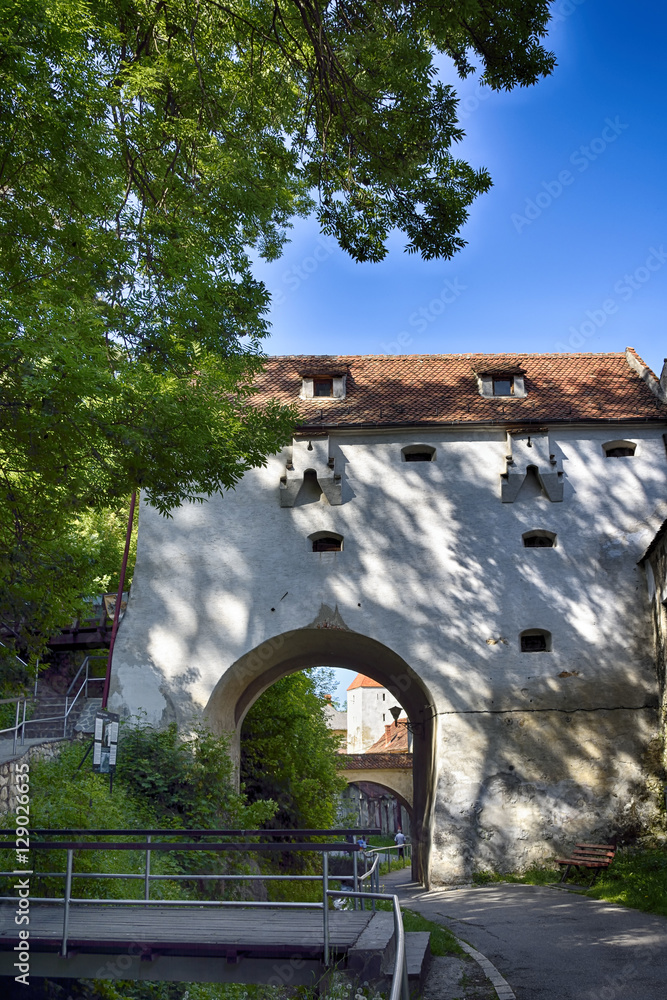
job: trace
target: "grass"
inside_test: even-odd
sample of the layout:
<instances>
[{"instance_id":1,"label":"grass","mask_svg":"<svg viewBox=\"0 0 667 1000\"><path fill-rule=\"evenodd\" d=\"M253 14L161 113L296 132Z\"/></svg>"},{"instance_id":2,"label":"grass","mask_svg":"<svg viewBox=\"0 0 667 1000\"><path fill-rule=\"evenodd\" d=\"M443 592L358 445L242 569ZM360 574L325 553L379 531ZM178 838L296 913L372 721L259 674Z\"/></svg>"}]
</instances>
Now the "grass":
<instances>
[{"instance_id":1,"label":"grass","mask_svg":"<svg viewBox=\"0 0 667 1000\"><path fill-rule=\"evenodd\" d=\"M420 914L408 909L402 909L404 928L406 932L419 931L429 931L431 935L431 951L434 956L457 955L464 955L465 953L458 943L457 938L443 925L428 920Z\"/></svg>"},{"instance_id":2,"label":"grass","mask_svg":"<svg viewBox=\"0 0 667 1000\"><path fill-rule=\"evenodd\" d=\"M588 890L587 895L593 898L602 899L651 913L667 916L667 849L629 849L618 852L612 866L606 871L601 873L592 889Z\"/></svg>"},{"instance_id":3,"label":"grass","mask_svg":"<svg viewBox=\"0 0 667 1000\"><path fill-rule=\"evenodd\" d=\"M585 891L586 896L615 903L649 913L667 916L667 848L642 849L636 848L623 848L618 851L611 867L600 873L594 885ZM543 885L560 881L561 871L551 867L539 867L535 866L522 874L502 874L486 871L473 875L473 882L478 885L504 882ZM578 877L571 873L569 882Z\"/></svg>"},{"instance_id":4,"label":"grass","mask_svg":"<svg viewBox=\"0 0 667 1000\"><path fill-rule=\"evenodd\" d=\"M500 873L488 870L474 873L471 879L474 885L484 886L493 883L513 883L543 885L552 884L560 879L561 872L549 867L535 866L520 874L512 873Z\"/></svg>"},{"instance_id":5,"label":"grass","mask_svg":"<svg viewBox=\"0 0 667 1000\"><path fill-rule=\"evenodd\" d=\"M434 956L455 955L465 955L454 934L441 924L429 920L415 911L401 907L404 928L405 932L420 931L426 931L431 933L431 951ZM376 910L390 911L394 908L389 900L376 901Z\"/></svg>"},{"instance_id":6,"label":"grass","mask_svg":"<svg viewBox=\"0 0 667 1000\"><path fill-rule=\"evenodd\" d=\"M390 847L395 847L396 845L393 835L375 835L368 838L367 845L369 848Z\"/></svg>"}]
</instances>

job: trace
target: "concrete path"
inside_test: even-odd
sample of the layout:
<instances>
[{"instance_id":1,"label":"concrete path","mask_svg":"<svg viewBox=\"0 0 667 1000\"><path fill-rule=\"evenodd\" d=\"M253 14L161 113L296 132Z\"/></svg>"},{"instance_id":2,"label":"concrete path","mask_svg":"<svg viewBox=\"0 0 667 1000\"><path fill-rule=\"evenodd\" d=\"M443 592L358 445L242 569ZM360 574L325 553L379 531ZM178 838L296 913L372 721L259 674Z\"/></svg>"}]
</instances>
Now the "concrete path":
<instances>
[{"instance_id":1,"label":"concrete path","mask_svg":"<svg viewBox=\"0 0 667 1000\"><path fill-rule=\"evenodd\" d=\"M397 891L402 904L445 926L488 958L508 982L518 1000L665 1000L667 996L667 918L650 915L555 888L506 884L483 887L426 891L409 881L409 870L384 876L385 891Z\"/></svg>"},{"instance_id":2,"label":"concrete path","mask_svg":"<svg viewBox=\"0 0 667 1000\"><path fill-rule=\"evenodd\" d=\"M7 737L0 737L0 765L18 759L28 752L28 750L35 746L39 746L48 743L54 743L61 742L61 739L47 739L44 737L26 738L23 747L18 740L17 743L16 752L14 752L13 738Z\"/></svg>"}]
</instances>

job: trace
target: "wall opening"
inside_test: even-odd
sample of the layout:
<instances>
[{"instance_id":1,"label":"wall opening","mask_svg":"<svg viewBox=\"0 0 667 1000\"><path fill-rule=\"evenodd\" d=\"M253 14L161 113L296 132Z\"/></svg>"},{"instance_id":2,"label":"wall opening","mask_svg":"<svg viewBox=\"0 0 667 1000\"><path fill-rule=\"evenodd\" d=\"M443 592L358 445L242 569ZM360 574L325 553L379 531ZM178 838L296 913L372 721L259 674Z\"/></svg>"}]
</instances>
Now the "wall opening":
<instances>
[{"instance_id":1,"label":"wall opening","mask_svg":"<svg viewBox=\"0 0 667 1000\"><path fill-rule=\"evenodd\" d=\"M277 680L299 670L323 666L352 670L375 680L400 702L411 723L413 756L412 789L413 815L413 878L428 886L435 800L435 751L436 715L433 700L421 679L400 656L389 647L365 635L343 628L319 628L315 626L291 631L271 637L236 661L222 676L211 695L205 711L208 723L213 731L231 734L230 750L237 761L240 753L240 732L246 714L261 694Z\"/></svg>"},{"instance_id":2,"label":"wall opening","mask_svg":"<svg viewBox=\"0 0 667 1000\"><path fill-rule=\"evenodd\" d=\"M309 539L311 546L313 552L332 552L342 551L343 547L343 536L332 532L317 532L310 535Z\"/></svg>"},{"instance_id":3,"label":"wall opening","mask_svg":"<svg viewBox=\"0 0 667 1000\"><path fill-rule=\"evenodd\" d=\"M405 462L431 462L435 461L436 454L436 450L433 446L416 444L407 446L402 449L402 460Z\"/></svg>"},{"instance_id":4,"label":"wall opening","mask_svg":"<svg viewBox=\"0 0 667 1000\"><path fill-rule=\"evenodd\" d=\"M635 442L624 440L617 440L603 444L603 450L606 458L611 458L630 457L634 456L637 446Z\"/></svg>"},{"instance_id":5,"label":"wall opening","mask_svg":"<svg viewBox=\"0 0 667 1000\"><path fill-rule=\"evenodd\" d=\"M522 536L524 547L533 548L552 548L556 546L556 533L543 529L535 529L525 532Z\"/></svg>"},{"instance_id":6,"label":"wall opening","mask_svg":"<svg viewBox=\"0 0 667 1000\"><path fill-rule=\"evenodd\" d=\"M411 805L401 793L388 785L375 781L356 780L348 782L347 793L343 795L343 801L359 826L368 826L380 828L383 836L393 837L399 829L411 840L413 822ZM374 847L372 836L368 846Z\"/></svg>"},{"instance_id":7,"label":"wall opening","mask_svg":"<svg viewBox=\"0 0 667 1000\"><path fill-rule=\"evenodd\" d=\"M539 629L528 629L520 632L520 644L521 652L532 653L551 651L552 647L552 640L551 633L545 630Z\"/></svg>"},{"instance_id":8,"label":"wall opening","mask_svg":"<svg viewBox=\"0 0 667 1000\"><path fill-rule=\"evenodd\" d=\"M294 507L320 502L323 497L323 492L319 483L316 470L312 469L308 469L304 471L302 484L294 502Z\"/></svg>"}]
</instances>

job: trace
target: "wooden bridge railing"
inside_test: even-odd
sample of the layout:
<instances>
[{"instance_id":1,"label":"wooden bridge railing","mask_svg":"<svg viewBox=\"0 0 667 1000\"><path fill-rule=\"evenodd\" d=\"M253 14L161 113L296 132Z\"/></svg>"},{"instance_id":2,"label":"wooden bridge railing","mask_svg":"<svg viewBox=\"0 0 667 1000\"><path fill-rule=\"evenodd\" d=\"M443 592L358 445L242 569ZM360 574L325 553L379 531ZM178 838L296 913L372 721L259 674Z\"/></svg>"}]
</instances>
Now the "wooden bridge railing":
<instances>
[{"instance_id":1,"label":"wooden bridge railing","mask_svg":"<svg viewBox=\"0 0 667 1000\"><path fill-rule=\"evenodd\" d=\"M241 907L281 909L313 909L322 911L324 965L330 965L329 900L348 897L363 907L368 900L374 910L376 900L391 900L394 916L396 956L390 1000L409 1000L404 933L398 898L394 895L379 892L379 853L367 871L360 875L358 868L360 847L354 840L356 836L381 834L377 829L335 830L233 830L30 830L30 851L66 851L65 869L61 872L30 870L31 878L65 878L63 897L28 895L29 903L58 903L64 906L60 954L67 957L70 907L76 904L156 907ZM297 852L318 853L322 856L322 874L304 875L275 875L235 873L199 873L158 875L151 873L151 855L155 852L186 852L245 853ZM291 901L275 902L259 900L156 900L150 898L150 886L153 881L194 881L204 880L250 882L321 882L320 902ZM145 856L144 872L75 872L74 867L74 852L91 851L142 851ZM103 879L144 880L143 898L89 898L72 896L73 881L86 878ZM353 872L345 875L330 875L328 861L331 853L351 854L353 861ZM81 839L51 840L55 836L146 838L142 840L95 840ZM315 842L311 839L292 840L296 836L307 838L342 835L353 839L336 842ZM232 841L208 841L210 837L254 838ZM0 849L14 849L14 841L0 841ZM370 891L360 891L360 883L369 879ZM0 902L16 902L15 896L0 896ZM0 876L16 877L17 871L0 871ZM341 883L339 891L330 889L331 881ZM352 890L346 890L341 884L352 881ZM10 835L16 831L0 830L0 835ZM169 839L153 840L154 835Z\"/></svg>"}]
</instances>

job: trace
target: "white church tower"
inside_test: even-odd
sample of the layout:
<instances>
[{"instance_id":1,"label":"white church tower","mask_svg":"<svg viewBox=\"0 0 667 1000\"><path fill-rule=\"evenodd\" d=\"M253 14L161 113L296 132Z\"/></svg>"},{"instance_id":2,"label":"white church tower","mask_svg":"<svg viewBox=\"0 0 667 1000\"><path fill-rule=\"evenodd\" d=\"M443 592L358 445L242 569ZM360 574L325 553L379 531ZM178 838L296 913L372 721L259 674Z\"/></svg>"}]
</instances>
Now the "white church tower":
<instances>
[{"instance_id":1,"label":"white church tower","mask_svg":"<svg viewBox=\"0 0 667 1000\"><path fill-rule=\"evenodd\" d=\"M347 689L347 753L365 753L385 732L385 726L395 721L390 713L391 708L400 705L390 692L379 683L359 672Z\"/></svg>"}]
</instances>

